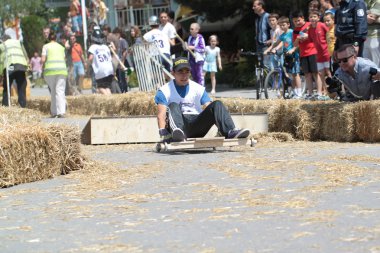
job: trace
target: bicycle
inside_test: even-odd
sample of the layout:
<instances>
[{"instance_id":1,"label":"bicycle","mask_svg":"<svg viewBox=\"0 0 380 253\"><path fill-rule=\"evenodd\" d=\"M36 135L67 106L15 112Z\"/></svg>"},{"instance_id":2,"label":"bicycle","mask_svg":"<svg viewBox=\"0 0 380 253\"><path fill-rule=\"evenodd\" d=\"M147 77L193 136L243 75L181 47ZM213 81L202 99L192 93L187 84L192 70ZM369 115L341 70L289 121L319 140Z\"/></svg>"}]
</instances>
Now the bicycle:
<instances>
[{"instance_id":1,"label":"bicycle","mask_svg":"<svg viewBox=\"0 0 380 253\"><path fill-rule=\"evenodd\" d=\"M288 74L284 65L280 65L280 66L275 68L269 72L265 79L265 81L264 85L267 89L272 88L272 89L280 91L280 97L284 97L282 98L287 99L293 98L294 93L292 85L292 81ZM301 82L302 85L301 90L302 94L305 92L306 86L304 82Z\"/></svg>"},{"instance_id":2,"label":"bicycle","mask_svg":"<svg viewBox=\"0 0 380 253\"><path fill-rule=\"evenodd\" d=\"M265 84L265 76L268 72L268 69L264 66L263 61L263 54L262 52L242 51L240 53L241 56L257 56L257 63L255 64L256 84L256 99L261 99L264 94L265 99L268 99L268 91L264 84Z\"/></svg>"}]
</instances>

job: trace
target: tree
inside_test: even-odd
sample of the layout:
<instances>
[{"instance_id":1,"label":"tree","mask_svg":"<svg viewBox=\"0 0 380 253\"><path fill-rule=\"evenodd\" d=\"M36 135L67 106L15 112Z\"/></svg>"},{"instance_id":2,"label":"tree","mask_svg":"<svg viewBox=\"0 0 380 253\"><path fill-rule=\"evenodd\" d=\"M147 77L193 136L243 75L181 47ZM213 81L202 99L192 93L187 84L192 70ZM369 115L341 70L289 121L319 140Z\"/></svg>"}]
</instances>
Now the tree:
<instances>
[{"instance_id":1,"label":"tree","mask_svg":"<svg viewBox=\"0 0 380 253\"><path fill-rule=\"evenodd\" d=\"M30 14L34 14L40 12L44 7L44 1L42 0L1 0L0 11L0 17L2 17L2 20L6 20L13 17L18 16L22 16Z\"/></svg>"},{"instance_id":2,"label":"tree","mask_svg":"<svg viewBox=\"0 0 380 253\"><path fill-rule=\"evenodd\" d=\"M45 39L42 32L43 28L47 25L47 20L42 17L35 15L31 15L23 18L21 24L23 32L24 40L24 45L27 52L30 57L32 56L35 51L41 53L42 46L44 45L45 41Z\"/></svg>"},{"instance_id":3,"label":"tree","mask_svg":"<svg viewBox=\"0 0 380 253\"><path fill-rule=\"evenodd\" d=\"M252 0L194 0L190 1L186 0L175 0L179 3L189 7L193 9L197 13L205 17L207 20L212 22L224 19L224 18L239 14L248 15L253 12L252 9ZM282 0L272 0L270 1L266 1L266 10L271 12L275 11L281 15L288 15L292 11L296 9L305 10L308 1L300 0L290 0L286 1Z\"/></svg>"},{"instance_id":4,"label":"tree","mask_svg":"<svg viewBox=\"0 0 380 253\"><path fill-rule=\"evenodd\" d=\"M380 3L380 1L378 0L365 0L365 1L367 5L368 9L371 9L377 2Z\"/></svg>"},{"instance_id":5,"label":"tree","mask_svg":"<svg viewBox=\"0 0 380 253\"><path fill-rule=\"evenodd\" d=\"M177 0L178 3L188 6L194 10L195 12L205 16L209 21L215 21L223 19L225 17L231 16L241 11L245 5L246 0L194 0L190 1L186 0Z\"/></svg>"}]
</instances>

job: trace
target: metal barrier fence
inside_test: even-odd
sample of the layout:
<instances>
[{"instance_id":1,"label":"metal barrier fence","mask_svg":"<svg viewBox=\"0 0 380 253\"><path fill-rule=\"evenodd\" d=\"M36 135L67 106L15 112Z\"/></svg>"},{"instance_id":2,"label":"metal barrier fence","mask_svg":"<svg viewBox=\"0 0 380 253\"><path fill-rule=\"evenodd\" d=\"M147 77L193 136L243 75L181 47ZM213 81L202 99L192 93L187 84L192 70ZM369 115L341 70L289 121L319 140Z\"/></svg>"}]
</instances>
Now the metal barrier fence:
<instances>
[{"instance_id":1,"label":"metal barrier fence","mask_svg":"<svg viewBox=\"0 0 380 253\"><path fill-rule=\"evenodd\" d=\"M165 78L165 74L172 78L171 74L164 69L161 61L161 57L158 49L154 43L145 43L141 44L136 44L132 46L133 56L135 68L139 85L139 91L153 91L164 85L166 83Z\"/></svg>"}]
</instances>

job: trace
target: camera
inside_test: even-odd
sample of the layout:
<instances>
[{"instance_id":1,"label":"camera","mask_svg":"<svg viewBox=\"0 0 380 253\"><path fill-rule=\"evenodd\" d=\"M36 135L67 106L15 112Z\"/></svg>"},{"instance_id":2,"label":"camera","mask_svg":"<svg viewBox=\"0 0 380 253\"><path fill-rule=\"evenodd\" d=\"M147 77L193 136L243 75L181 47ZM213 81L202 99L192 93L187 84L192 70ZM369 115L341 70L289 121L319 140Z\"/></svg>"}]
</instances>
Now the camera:
<instances>
[{"instance_id":1,"label":"camera","mask_svg":"<svg viewBox=\"0 0 380 253\"><path fill-rule=\"evenodd\" d=\"M369 70L370 79L374 81L372 82L379 83L379 80L373 79L374 77L378 72L377 68L374 68L372 66Z\"/></svg>"},{"instance_id":2,"label":"camera","mask_svg":"<svg viewBox=\"0 0 380 253\"><path fill-rule=\"evenodd\" d=\"M335 92L340 93L342 90L342 82L335 76L331 77L327 77L325 81L328 86L328 88L327 88L329 93L333 93Z\"/></svg>"},{"instance_id":3,"label":"camera","mask_svg":"<svg viewBox=\"0 0 380 253\"><path fill-rule=\"evenodd\" d=\"M369 71L369 74L372 76L377 74L378 72L379 71L375 68L371 67Z\"/></svg>"}]
</instances>

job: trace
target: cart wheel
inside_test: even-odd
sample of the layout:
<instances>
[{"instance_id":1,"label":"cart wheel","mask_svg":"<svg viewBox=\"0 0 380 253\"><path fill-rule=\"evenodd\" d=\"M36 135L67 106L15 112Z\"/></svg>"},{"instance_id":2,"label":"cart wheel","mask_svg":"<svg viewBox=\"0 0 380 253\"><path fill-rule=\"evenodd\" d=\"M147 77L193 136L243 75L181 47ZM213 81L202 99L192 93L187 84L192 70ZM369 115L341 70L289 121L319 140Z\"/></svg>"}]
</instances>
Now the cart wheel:
<instances>
[{"instance_id":1,"label":"cart wheel","mask_svg":"<svg viewBox=\"0 0 380 253\"><path fill-rule=\"evenodd\" d=\"M162 148L162 144L161 143L157 143L156 146L156 150L158 153L161 152Z\"/></svg>"},{"instance_id":2,"label":"cart wheel","mask_svg":"<svg viewBox=\"0 0 380 253\"><path fill-rule=\"evenodd\" d=\"M250 146L253 147L254 147L257 142L254 138L252 138L250 139L251 143Z\"/></svg>"}]
</instances>

